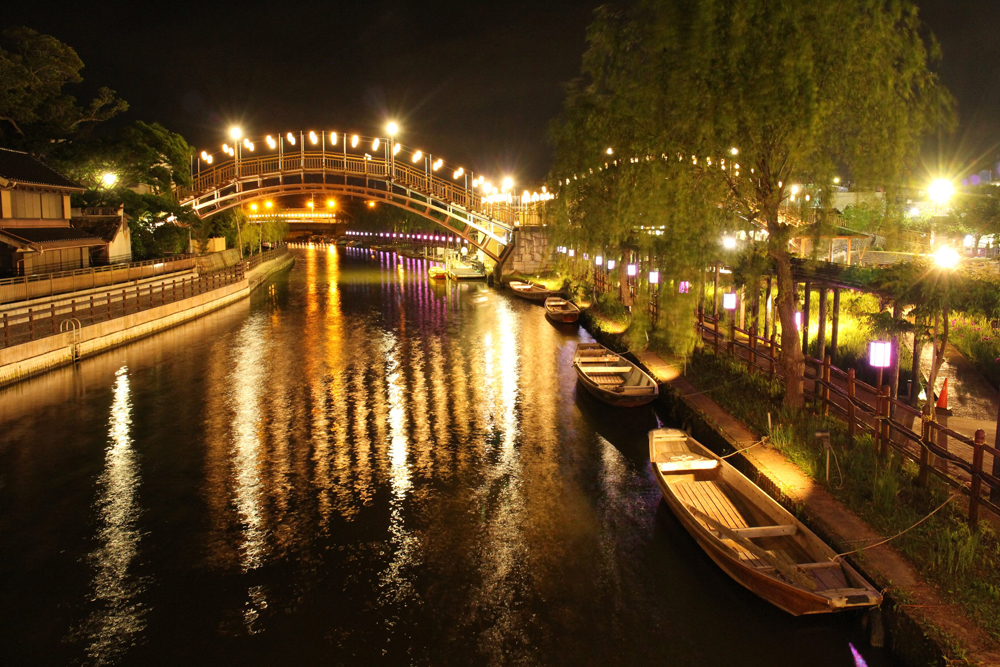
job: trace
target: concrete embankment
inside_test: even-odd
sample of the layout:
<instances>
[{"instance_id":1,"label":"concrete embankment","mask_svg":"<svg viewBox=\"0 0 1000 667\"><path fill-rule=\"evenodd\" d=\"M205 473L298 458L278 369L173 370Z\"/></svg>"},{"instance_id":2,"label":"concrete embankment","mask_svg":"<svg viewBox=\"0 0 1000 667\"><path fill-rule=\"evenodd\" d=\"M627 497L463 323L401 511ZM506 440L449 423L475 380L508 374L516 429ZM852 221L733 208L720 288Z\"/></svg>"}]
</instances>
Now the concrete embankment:
<instances>
[{"instance_id":1,"label":"concrete embankment","mask_svg":"<svg viewBox=\"0 0 1000 667\"><path fill-rule=\"evenodd\" d=\"M286 253L250 269L242 280L201 294L115 319L93 324L77 330L50 336L0 350L0 386L4 386L86 357L183 323L246 297L270 275L288 267L294 262L293 255Z\"/></svg>"},{"instance_id":2,"label":"concrete embankment","mask_svg":"<svg viewBox=\"0 0 1000 667\"><path fill-rule=\"evenodd\" d=\"M700 441L721 454L757 445L729 460L734 466L801 519L838 552L843 553L880 541L883 537L779 452L761 444L749 429L686 379L678 368L652 353L639 353L639 361L667 386L661 399L672 414ZM1000 655L986 633L978 629L959 606L951 603L933 586L924 581L905 557L888 544L862 552L862 557L849 557L850 562L886 595L882 606L890 649L896 658L908 665L951 664L957 653L963 653L972 664L1000 664Z\"/></svg>"}]
</instances>

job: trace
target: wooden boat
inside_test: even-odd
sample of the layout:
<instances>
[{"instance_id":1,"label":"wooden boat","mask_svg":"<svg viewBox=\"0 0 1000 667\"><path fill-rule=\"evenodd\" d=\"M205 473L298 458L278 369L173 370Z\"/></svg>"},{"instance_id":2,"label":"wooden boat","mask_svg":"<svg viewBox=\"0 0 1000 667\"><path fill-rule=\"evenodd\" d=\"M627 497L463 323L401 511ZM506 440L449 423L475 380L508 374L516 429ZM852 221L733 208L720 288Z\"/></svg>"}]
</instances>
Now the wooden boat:
<instances>
[{"instance_id":1,"label":"wooden boat","mask_svg":"<svg viewBox=\"0 0 1000 667\"><path fill-rule=\"evenodd\" d=\"M600 400L614 406L625 407L638 407L652 402L658 395L658 385L654 379L637 366L610 350L596 343L581 343L577 345L573 361L579 380L588 392Z\"/></svg>"},{"instance_id":2,"label":"wooden boat","mask_svg":"<svg viewBox=\"0 0 1000 667\"><path fill-rule=\"evenodd\" d=\"M438 265L434 265L428 268L428 277L433 280L444 280L448 277L448 272L446 268L442 266Z\"/></svg>"},{"instance_id":3,"label":"wooden boat","mask_svg":"<svg viewBox=\"0 0 1000 667\"><path fill-rule=\"evenodd\" d=\"M529 283L518 281L510 281L509 285L516 295L529 300L536 301L543 301L554 294L551 290Z\"/></svg>"},{"instance_id":4,"label":"wooden boat","mask_svg":"<svg viewBox=\"0 0 1000 667\"><path fill-rule=\"evenodd\" d=\"M557 296L553 296L546 299L544 303L544 307L546 315L551 321L558 323L571 323L576 322L580 314L580 310L578 306L572 302Z\"/></svg>"},{"instance_id":5,"label":"wooden boat","mask_svg":"<svg viewBox=\"0 0 1000 667\"><path fill-rule=\"evenodd\" d=\"M774 605L793 615L825 613L881 605L881 594L828 546L784 508L729 464L681 430L661 428L649 432L650 459L664 498L679 521L715 563L739 583Z\"/></svg>"}]
</instances>

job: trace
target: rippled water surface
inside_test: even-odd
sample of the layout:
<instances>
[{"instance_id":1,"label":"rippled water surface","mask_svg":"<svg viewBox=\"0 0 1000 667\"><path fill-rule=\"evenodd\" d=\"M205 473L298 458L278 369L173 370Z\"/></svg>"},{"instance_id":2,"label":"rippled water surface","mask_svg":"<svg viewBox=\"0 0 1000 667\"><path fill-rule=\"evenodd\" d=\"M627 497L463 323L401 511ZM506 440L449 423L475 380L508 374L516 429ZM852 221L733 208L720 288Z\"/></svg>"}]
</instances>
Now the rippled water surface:
<instances>
[{"instance_id":1,"label":"rippled water surface","mask_svg":"<svg viewBox=\"0 0 1000 667\"><path fill-rule=\"evenodd\" d=\"M666 508L647 465L646 432L667 417L661 408L609 409L576 388L571 359L576 341L590 339L581 329L551 326L538 306L476 284L430 284L424 262L355 249L296 251L296 267L248 300L181 327L0 392L0 664L438 664L854 665L849 644L863 644L855 615L794 619L762 602L727 578L694 544ZM865 651L869 665L888 664L882 652Z\"/></svg>"}]
</instances>

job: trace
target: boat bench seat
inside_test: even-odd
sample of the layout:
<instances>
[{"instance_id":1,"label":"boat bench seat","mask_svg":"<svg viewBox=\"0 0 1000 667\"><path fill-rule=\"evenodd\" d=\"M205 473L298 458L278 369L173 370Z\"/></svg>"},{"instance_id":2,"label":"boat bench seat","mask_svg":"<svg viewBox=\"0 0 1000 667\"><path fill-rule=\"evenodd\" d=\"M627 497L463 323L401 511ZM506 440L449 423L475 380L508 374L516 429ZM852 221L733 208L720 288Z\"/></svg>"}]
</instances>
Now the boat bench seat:
<instances>
[{"instance_id":1,"label":"boat bench seat","mask_svg":"<svg viewBox=\"0 0 1000 667\"><path fill-rule=\"evenodd\" d=\"M581 367L588 375L595 374L623 374L631 372L632 368L628 366L592 366L582 365Z\"/></svg>"},{"instance_id":2,"label":"boat bench seat","mask_svg":"<svg viewBox=\"0 0 1000 667\"><path fill-rule=\"evenodd\" d=\"M710 470L718 467L718 461L704 457L688 454L681 454L668 457L664 460L657 461L657 465L662 473L668 473L685 472L697 470Z\"/></svg>"},{"instance_id":3,"label":"boat bench seat","mask_svg":"<svg viewBox=\"0 0 1000 667\"><path fill-rule=\"evenodd\" d=\"M788 525L779 525L738 528L732 529L739 535L748 539L755 538L772 537L794 535L797 531L797 526L790 524Z\"/></svg>"}]
</instances>

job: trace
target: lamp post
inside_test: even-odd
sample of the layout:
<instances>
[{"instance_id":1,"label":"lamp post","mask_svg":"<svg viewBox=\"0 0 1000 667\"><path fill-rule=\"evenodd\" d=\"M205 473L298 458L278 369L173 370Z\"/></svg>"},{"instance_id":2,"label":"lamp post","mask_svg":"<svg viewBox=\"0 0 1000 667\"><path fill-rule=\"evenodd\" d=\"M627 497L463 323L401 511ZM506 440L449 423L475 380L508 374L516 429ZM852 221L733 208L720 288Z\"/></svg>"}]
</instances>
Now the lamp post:
<instances>
[{"instance_id":1,"label":"lamp post","mask_svg":"<svg viewBox=\"0 0 1000 667\"><path fill-rule=\"evenodd\" d=\"M394 122L389 122L386 128L390 138L389 147L388 145L389 164L390 172L388 176L390 181L392 181L394 177L395 140L395 136L398 131L398 125Z\"/></svg>"}]
</instances>

